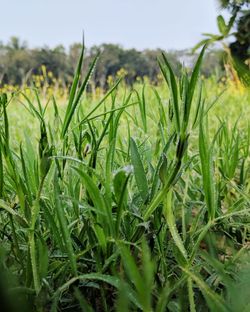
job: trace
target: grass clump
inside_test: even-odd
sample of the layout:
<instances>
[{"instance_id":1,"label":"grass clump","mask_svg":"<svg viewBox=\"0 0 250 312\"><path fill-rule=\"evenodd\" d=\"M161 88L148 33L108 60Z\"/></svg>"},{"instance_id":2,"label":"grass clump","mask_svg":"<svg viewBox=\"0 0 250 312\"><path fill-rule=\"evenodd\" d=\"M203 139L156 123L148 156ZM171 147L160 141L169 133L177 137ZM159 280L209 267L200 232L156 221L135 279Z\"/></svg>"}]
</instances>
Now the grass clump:
<instances>
[{"instance_id":1,"label":"grass clump","mask_svg":"<svg viewBox=\"0 0 250 312\"><path fill-rule=\"evenodd\" d=\"M240 128L222 116L215 123L212 115L214 108L199 77L199 72L204 52L204 47L190 76L183 68L182 76L177 79L164 53L158 62L168 90L167 95L158 88L153 89L149 86L137 86L137 90L127 90L118 79L102 99L91 101L86 93L87 84L98 58L94 58L86 75L80 79L85 49L81 53L67 105L60 103L53 97L44 105L38 90L33 90L29 96L25 93L17 94L12 97L2 94L0 100L1 129L0 134L0 185L1 251L0 258L2 277L1 291L8 305L14 297L24 304L27 311L224 311L236 311L235 294L242 292L240 307L247 303L245 280L241 280L242 272L249 271L248 237L249 233L249 156L250 134L249 127ZM10 134L17 130L12 112L18 104L23 106L17 108L21 113L23 129L18 128L18 138Z\"/></svg>"}]
</instances>

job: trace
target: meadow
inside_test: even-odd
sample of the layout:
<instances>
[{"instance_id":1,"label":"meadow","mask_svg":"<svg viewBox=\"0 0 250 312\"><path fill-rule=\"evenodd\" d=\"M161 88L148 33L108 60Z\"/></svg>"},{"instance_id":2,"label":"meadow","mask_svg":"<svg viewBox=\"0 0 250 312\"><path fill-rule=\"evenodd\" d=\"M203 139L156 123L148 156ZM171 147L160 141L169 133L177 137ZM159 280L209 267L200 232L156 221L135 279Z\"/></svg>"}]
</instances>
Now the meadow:
<instances>
[{"instance_id":1,"label":"meadow","mask_svg":"<svg viewBox=\"0 0 250 312\"><path fill-rule=\"evenodd\" d=\"M202 50L192 71L188 74L184 68L181 76L177 78L164 54L158 59L162 75L160 82L154 86L148 81L135 83L133 87L126 86L122 78L110 80L110 88L105 92L87 92L88 82L98 59L98 54L87 71L82 75L83 51L82 51L69 94L61 96L33 87L0 94L0 240L0 282L2 306L8 311L36 311L157 311L233 311L249 311L250 277L249 231L250 219L250 128L249 124L250 102L250 91L227 79L219 80L216 76L205 79L199 75L204 50Z\"/></svg>"}]
</instances>

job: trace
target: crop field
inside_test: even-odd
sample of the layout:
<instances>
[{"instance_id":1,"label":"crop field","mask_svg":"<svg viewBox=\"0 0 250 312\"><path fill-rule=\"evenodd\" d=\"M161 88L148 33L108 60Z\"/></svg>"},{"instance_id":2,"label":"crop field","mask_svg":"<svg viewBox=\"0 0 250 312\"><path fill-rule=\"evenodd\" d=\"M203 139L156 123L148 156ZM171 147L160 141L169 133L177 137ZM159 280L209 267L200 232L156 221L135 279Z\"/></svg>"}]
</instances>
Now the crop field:
<instances>
[{"instance_id":1,"label":"crop field","mask_svg":"<svg viewBox=\"0 0 250 312\"><path fill-rule=\"evenodd\" d=\"M147 82L137 82L131 87L126 86L122 78L113 79L108 90L99 94L88 91L88 82L99 56L93 60L88 71L82 73L83 54L82 50L69 94L61 98L38 88L21 89L14 92L1 93L0 98L0 279L1 304L8 311L143 311L147 312L208 311L250 311L250 257L249 250L250 228L250 125L250 91L243 87L236 86L230 81L220 81L216 77L204 78L199 74L204 52L203 48L190 74L183 69L182 76L177 77L164 54L158 58L163 80L155 86Z\"/></svg>"}]
</instances>

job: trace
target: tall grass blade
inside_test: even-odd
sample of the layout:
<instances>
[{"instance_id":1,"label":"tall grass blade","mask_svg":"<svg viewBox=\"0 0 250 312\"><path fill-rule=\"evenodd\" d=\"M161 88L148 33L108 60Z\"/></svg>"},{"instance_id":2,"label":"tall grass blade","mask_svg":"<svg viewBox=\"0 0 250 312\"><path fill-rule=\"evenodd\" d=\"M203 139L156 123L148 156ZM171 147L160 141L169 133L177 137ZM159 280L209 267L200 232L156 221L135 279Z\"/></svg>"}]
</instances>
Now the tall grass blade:
<instances>
[{"instance_id":1,"label":"tall grass blade","mask_svg":"<svg viewBox=\"0 0 250 312\"><path fill-rule=\"evenodd\" d=\"M138 149L136 144L133 138L130 138L130 139L131 159L134 170L134 173L138 189L139 189L140 194L143 201L146 202L147 199L149 194L147 179L146 175Z\"/></svg>"},{"instance_id":2,"label":"tall grass blade","mask_svg":"<svg viewBox=\"0 0 250 312\"><path fill-rule=\"evenodd\" d=\"M75 96L75 97L72 103L70 100L69 104L69 107L66 112L63 123L61 137L64 138L68 129L70 123L72 119L74 113L78 105L82 95L85 90L86 87L98 59L100 53L98 53L95 57L91 64L85 77L84 80L79 88L79 89L76 95L75 94L75 90L72 91L72 98L74 94ZM77 68L76 76L77 84L79 81L78 70ZM75 78L74 81L73 83L75 83Z\"/></svg>"}]
</instances>

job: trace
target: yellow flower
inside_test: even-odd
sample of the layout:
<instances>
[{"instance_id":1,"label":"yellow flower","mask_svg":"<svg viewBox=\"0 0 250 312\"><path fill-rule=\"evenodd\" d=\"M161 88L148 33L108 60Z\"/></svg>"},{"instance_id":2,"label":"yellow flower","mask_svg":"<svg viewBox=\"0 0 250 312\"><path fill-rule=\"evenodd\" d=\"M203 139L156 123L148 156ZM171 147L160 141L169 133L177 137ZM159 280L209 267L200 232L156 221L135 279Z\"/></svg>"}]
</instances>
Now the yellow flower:
<instances>
[{"instance_id":1,"label":"yellow flower","mask_svg":"<svg viewBox=\"0 0 250 312\"><path fill-rule=\"evenodd\" d=\"M126 76L128 73L124 68L121 68L121 69L117 71L116 76L119 78Z\"/></svg>"},{"instance_id":2,"label":"yellow flower","mask_svg":"<svg viewBox=\"0 0 250 312\"><path fill-rule=\"evenodd\" d=\"M113 79L112 75L109 75L107 78L107 82L109 86L113 84Z\"/></svg>"}]
</instances>

